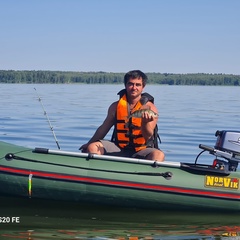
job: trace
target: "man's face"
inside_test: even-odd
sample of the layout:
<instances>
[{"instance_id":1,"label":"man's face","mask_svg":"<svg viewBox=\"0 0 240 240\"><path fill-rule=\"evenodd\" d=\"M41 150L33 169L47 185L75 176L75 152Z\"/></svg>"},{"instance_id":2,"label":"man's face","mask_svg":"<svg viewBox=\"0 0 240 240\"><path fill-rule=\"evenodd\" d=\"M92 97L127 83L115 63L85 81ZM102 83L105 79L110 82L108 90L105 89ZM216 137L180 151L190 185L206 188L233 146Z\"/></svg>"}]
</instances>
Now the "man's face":
<instances>
[{"instance_id":1,"label":"man's face","mask_svg":"<svg viewBox=\"0 0 240 240\"><path fill-rule=\"evenodd\" d=\"M142 79L141 77L139 78L131 79L127 82L126 87L126 89L128 97L132 97L135 98L141 95L142 92L144 88L143 85Z\"/></svg>"}]
</instances>

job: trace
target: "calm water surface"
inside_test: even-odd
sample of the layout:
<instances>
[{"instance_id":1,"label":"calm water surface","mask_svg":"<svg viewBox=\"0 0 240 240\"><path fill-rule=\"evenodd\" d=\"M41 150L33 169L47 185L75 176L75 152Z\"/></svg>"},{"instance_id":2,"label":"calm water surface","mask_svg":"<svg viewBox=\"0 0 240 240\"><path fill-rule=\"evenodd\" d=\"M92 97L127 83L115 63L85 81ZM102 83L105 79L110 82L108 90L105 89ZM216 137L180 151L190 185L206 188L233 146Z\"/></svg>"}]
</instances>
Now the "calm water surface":
<instances>
[{"instance_id":1,"label":"calm water surface","mask_svg":"<svg viewBox=\"0 0 240 240\"><path fill-rule=\"evenodd\" d=\"M131 240L142 239L240 239L240 219L237 214L211 213L183 213L162 211L158 212L144 210L124 209L118 210L107 207L99 208L91 206L83 206L61 203L38 202L32 199L22 202L12 199L1 198L0 216L20 216L20 224L6 224L0 223L0 239L116 239L127 239ZM0 84L1 95L0 100L1 111L0 118L0 140L9 142L29 147L44 147L52 149L58 149L40 103L38 99L38 93L41 99L62 150L78 151L79 146L87 142L106 115L108 105L117 99L116 93L121 89L123 85L36 85ZM166 155L166 160L177 161L193 162L200 151L198 147L199 143L213 146L216 140L214 135L216 130L239 130L239 104L240 88L236 87L182 86L169 86L149 85L145 90L153 95L160 114L159 123L159 131L162 141L160 146ZM208 163L213 160L209 154L199 160ZM111 134L106 137L110 138Z\"/></svg>"}]
</instances>

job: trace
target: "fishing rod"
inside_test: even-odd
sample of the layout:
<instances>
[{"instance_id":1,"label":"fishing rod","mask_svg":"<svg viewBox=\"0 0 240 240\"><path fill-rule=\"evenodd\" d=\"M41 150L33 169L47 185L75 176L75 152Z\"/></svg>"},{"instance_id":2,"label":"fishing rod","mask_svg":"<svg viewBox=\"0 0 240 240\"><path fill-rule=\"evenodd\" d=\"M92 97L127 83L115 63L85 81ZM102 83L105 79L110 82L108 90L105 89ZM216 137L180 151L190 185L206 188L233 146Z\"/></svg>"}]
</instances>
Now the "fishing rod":
<instances>
[{"instance_id":1,"label":"fishing rod","mask_svg":"<svg viewBox=\"0 0 240 240\"><path fill-rule=\"evenodd\" d=\"M53 135L58 148L59 150L60 148L60 146L56 137L55 133L53 129L53 126L52 126L49 118L46 111L45 110L44 106L42 102L42 100L39 95L35 87L34 89L36 92L38 97L38 101L40 102L45 116L46 116L48 123Z\"/></svg>"}]
</instances>

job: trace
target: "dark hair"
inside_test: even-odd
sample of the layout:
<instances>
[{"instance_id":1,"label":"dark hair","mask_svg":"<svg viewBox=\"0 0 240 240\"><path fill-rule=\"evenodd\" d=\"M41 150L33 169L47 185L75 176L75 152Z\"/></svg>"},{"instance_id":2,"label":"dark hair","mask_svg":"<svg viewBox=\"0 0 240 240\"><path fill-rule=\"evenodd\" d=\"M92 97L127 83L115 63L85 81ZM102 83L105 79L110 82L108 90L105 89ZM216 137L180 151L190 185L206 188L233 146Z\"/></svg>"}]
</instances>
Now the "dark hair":
<instances>
[{"instance_id":1,"label":"dark hair","mask_svg":"<svg viewBox=\"0 0 240 240\"><path fill-rule=\"evenodd\" d=\"M127 72L124 77L124 83L126 87L127 82L131 79L135 79L138 78L136 79L142 78L143 87L145 87L146 83L148 78L147 77L142 71L138 70L134 70Z\"/></svg>"}]
</instances>

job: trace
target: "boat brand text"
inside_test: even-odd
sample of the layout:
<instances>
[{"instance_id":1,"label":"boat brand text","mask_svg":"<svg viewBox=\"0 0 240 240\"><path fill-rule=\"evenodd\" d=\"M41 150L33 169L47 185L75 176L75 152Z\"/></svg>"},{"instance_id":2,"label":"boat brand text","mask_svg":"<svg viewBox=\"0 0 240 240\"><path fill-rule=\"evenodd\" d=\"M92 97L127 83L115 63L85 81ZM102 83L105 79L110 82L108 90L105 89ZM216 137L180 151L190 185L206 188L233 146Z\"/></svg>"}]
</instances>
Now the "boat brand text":
<instances>
[{"instance_id":1,"label":"boat brand text","mask_svg":"<svg viewBox=\"0 0 240 240\"><path fill-rule=\"evenodd\" d=\"M224 188L237 189L235 190L239 189L239 179L237 178L222 177L214 176L206 176L205 179L205 187L215 187Z\"/></svg>"}]
</instances>

